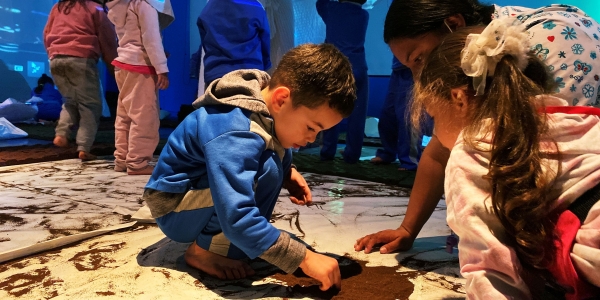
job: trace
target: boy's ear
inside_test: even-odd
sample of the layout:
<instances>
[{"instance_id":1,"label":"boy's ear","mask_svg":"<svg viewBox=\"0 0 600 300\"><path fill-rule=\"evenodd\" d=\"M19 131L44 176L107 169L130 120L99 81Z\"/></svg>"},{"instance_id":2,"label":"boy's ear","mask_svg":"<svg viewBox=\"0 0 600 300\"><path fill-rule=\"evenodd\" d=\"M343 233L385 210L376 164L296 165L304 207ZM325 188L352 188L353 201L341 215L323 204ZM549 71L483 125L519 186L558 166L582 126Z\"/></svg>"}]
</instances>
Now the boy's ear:
<instances>
[{"instance_id":1,"label":"boy's ear","mask_svg":"<svg viewBox=\"0 0 600 300\"><path fill-rule=\"evenodd\" d=\"M455 31L459 28L465 27L466 26L466 22L462 14L456 14L448 17L444 20L447 25L453 30L451 31Z\"/></svg>"},{"instance_id":2,"label":"boy's ear","mask_svg":"<svg viewBox=\"0 0 600 300\"><path fill-rule=\"evenodd\" d=\"M469 100L466 92L465 89L461 88L453 88L451 91L451 105L454 109L459 115L459 117L466 117L468 114L468 102Z\"/></svg>"},{"instance_id":3,"label":"boy's ear","mask_svg":"<svg viewBox=\"0 0 600 300\"><path fill-rule=\"evenodd\" d=\"M284 86L278 86L273 90L272 95L272 99L271 101L274 109L276 113L277 112L287 103L291 105L291 99L290 95L291 95L290 89Z\"/></svg>"}]
</instances>

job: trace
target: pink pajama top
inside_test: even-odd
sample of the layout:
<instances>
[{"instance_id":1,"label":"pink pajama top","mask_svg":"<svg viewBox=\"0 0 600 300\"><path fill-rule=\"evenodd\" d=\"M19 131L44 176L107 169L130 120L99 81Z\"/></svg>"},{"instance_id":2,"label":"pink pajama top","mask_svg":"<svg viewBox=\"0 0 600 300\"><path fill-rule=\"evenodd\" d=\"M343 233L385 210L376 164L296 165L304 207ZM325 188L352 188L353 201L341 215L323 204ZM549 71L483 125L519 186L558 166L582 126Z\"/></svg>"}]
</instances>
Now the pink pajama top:
<instances>
[{"instance_id":1,"label":"pink pajama top","mask_svg":"<svg viewBox=\"0 0 600 300\"><path fill-rule=\"evenodd\" d=\"M506 244L505 230L492 210L489 182L482 178L488 173L490 153L476 150L465 143L461 134L453 148L446 168L445 187L447 210L447 221L452 230L460 237L458 246L461 275L466 278L467 299L526 299L531 297L529 290L520 275L521 266L514 249ZM548 115L550 130L549 137L557 142L563 158L559 161L550 155L544 162L547 167L555 171L560 162L562 170L556 181L557 193L550 198L556 199L555 207L566 207L585 192L600 183L600 116L576 112L567 113L555 112ZM600 201L592 208L576 235L575 244L571 251L571 259L579 275L594 285L600 286ZM567 101L551 96L539 97L548 106L568 106ZM491 136L481 132L476 138L484 149L491 149ZM542 151L552 152L552 142L547 139L542 141Z\"/></svg>"}]
</instances>

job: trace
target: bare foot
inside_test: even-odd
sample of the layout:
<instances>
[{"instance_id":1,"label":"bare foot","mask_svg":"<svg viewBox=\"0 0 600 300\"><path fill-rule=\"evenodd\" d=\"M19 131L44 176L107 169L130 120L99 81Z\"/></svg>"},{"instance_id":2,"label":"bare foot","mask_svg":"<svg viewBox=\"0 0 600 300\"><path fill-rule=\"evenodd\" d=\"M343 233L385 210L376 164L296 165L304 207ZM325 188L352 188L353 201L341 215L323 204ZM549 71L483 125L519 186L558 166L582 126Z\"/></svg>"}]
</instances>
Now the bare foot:
<instances>
[{"instance_id":1,"label":"bare foot","mask_svg":"<svg viewBox=\"0 0 600 300\"><path fill-rule=\"evenodd\" d=\"M88 152L83 151L79 151L79 155L78 155L81 160L86 161L91 160L95 160L97 158L96 155L94 155Z\"/></svg>"},{"instance_id":2,"label":"bare foot","mask_svg":"<svg viewBox=\"0 0 600 300\"><path fill-rule=\"evenodd\" d=\"M256 274L255 271L247 264L241 261L228 258L208 251L201 248L194 242L193 242L186 251L184 258L187 264L208 274L224 280L239 279Z\"/></svg>"},{"instance_id":3,"label":"bare foot","mask_svg":"<svg viewBox=\"0 0 600 300\"><path fill-rule=\"evenodd\" d=\"M58 147L64 148L68 147L68 142L67 138L63 136L57 136L59 135L55 136L54 141L53 139L53 144Z\"/></svg>"},{"instance_id":4,"label":"bare foot","mask_svg":"<svg viewBox=\"0 0 600 300\"><path fill-rule=\"evenodd\" d=\"M385 161L381 158L376 156L374 157L370 160L370 163L377 165L384 164L390 164L390 162Z\"/></svg>"}]
</instances>

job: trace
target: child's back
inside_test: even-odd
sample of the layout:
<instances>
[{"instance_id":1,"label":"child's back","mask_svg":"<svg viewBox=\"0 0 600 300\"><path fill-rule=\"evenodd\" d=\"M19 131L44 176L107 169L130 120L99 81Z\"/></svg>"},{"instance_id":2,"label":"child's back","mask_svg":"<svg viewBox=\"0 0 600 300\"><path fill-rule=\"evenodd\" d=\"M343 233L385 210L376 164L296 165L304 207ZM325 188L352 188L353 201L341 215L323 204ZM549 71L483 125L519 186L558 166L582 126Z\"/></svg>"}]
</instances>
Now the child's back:
<instances>
[{"instance_id":1,"label":"child's back","mask_svg":"<svg viewBox=\"0 0 600 300\"><path fill-rule=\"evenodd\" d=\"M200 33L203 48L205 53L204 58L205 81L207 84L220 77L232 71L240 69L255 69L266 71L271 67L270 54L270 30L265 10L257 0L219 0L208 2L199 17L197 23Z\"/></svg>"}]
</instances>

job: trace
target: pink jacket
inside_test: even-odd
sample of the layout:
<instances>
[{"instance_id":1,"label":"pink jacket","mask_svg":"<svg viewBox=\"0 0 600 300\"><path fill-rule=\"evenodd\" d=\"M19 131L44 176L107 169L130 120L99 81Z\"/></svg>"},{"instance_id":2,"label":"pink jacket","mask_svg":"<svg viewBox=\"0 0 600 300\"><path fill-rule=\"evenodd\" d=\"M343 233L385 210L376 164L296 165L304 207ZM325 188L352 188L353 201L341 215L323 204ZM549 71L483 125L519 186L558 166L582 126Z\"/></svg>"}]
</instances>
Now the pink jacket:
<instances>
[{"instance_id":1,"label":"pink jacket","mask_svg":"<svg viewBox=\"0 0 600 300\"><path fill-rule=\"evenodd\" d=\"M467 299L526 299L531 297L529 290L520 275L521 266L514 249L505 244L504 228L493 213L488 182L482 178L488 171L490 153L476 150L464 143L462 133L453 148L446 169L445 187L447 208L447 221L452 230L460 237L458 248L461 273L466 279ZM555 171L559 162L562 168L556 182L557 194L551 196L556 199L556 207L566 207L585 192L600 183L600 117L593 115L580 114L550 113L550 137L557 142L562 155L562 161L551 158L544 160ZM571 253L571 259L578 273L584 278L596 286L600 286L600 202L593 207L577 234L575 244ZM546 106L564 106L568 103L562 99L548 96L544 98ZM484 149L491 148L491 137L482 132L477 138Z\"/></svg>"},{"instance_id":2,"label":"pink jacket","mask_svg":"<svg viewBox=\"0 0 600 300\"><path fill-rule=\"evenodd\" d=\"M119 41L118 54L116 60L122 63L137 66L153 66L157 74L168 73L167 59L163 46L160 31L169 25L174 19L173 13L169 0L162 1L152 0L116 0L108 3L109 11L108 16L110 20L115 26Z\"/></svg>"},{"instance_id":3,"label":"pink jacket","mask_svg":"<svg viewBox=\"0 0 600 300\"><path fill-rule=\"evenodd\" d=\"M109 65L117 55L117 40L115 31L113 26L108 19L107 15L102 6L92 1L86 1L86 6L76 3L67 15L58 11L58 4L55 4L51 11L46 25L44 31L44 44L48 53L49 58L52 59L57 55L65 55L86 58L97 59L101 57Z\"/></svg>"}]
</instances>

